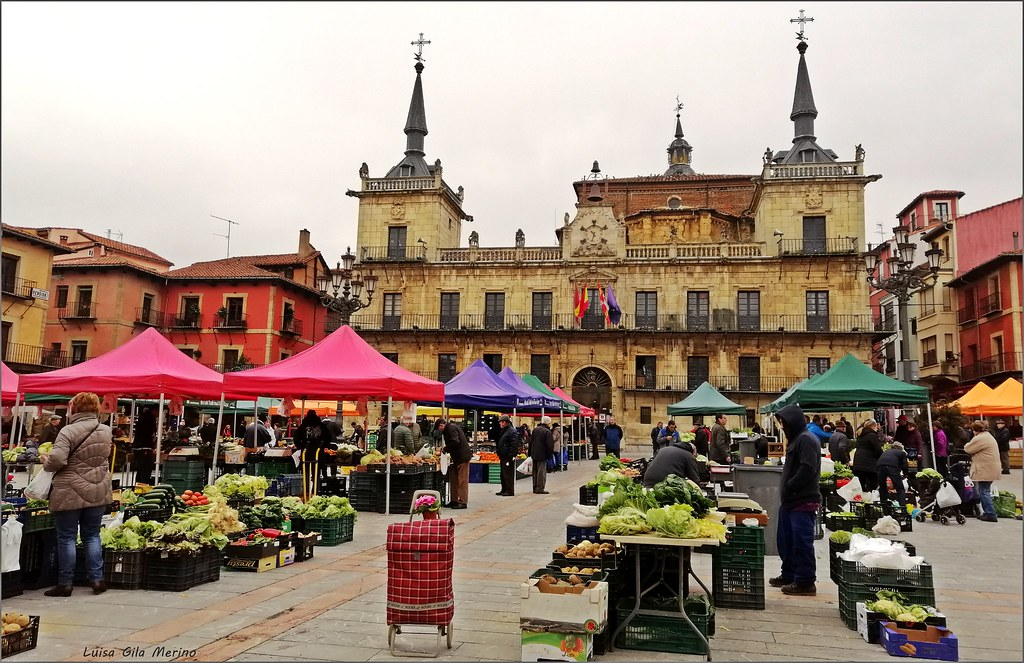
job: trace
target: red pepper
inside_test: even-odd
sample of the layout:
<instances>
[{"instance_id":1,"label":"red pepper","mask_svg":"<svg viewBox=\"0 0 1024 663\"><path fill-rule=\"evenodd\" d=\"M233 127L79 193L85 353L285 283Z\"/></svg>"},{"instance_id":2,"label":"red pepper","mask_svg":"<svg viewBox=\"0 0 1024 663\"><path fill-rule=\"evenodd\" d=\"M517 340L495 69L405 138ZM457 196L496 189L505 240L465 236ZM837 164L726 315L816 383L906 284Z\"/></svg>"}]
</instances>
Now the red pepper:
<instances>
[{"instance_id":1,"label":"red pepper","mask_svg":"<svg viewBox=\"0 0 1024 663\"><path fill-rule=\"evenodd\" d=\"M260 532L265 538L275 539L279 537L281 533L279 529L273 529L265 528Z\"/></svg>"}]
</instances>

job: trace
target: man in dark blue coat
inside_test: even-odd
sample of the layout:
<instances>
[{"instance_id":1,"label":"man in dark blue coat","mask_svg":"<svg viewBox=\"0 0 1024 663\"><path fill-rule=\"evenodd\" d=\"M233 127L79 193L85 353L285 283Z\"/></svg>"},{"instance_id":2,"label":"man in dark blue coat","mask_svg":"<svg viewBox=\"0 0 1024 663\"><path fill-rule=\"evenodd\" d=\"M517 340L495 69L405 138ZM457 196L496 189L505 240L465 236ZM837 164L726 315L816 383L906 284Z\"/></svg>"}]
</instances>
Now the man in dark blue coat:
<instances>
[{"instance_id":1,"label":"man in dark blue coat","mask_svg":"<svg viewBox=\"0 0 1024 663\"><path fill-rule=\"evenodd\" d=\"M808 428L804 415L799 406L791 405L782 409L775 415L786 435L787 447L781 482L781 504L778 517L777 544L782 563L781 575L768 580L771 586L780 587L783 593L794 595L816 595L816 571L814 549L814 534L815 516L820 507L820 486L821 442Z\"/></svg>"}]
</instances>

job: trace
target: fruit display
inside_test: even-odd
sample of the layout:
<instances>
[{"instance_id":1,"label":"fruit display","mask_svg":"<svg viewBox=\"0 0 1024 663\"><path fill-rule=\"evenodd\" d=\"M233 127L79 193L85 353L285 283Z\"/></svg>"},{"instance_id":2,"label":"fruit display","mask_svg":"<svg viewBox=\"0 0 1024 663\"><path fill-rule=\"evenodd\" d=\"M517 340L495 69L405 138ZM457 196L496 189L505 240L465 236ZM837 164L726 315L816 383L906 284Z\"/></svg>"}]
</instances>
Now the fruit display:
<instances>
[{"instance_id":1,"label":"fruit display","mask_svg":"<svg viewBox=\"0 0 1024 663\"><path fill-rule=\"evenodd\" d=\"M199 491L185 490L182 494L181 498L183 501L186 507L203 506L210 504L209 498Z\"/></svg>"},{"instance_id":2,"label":"fruit display","mask_svg":"<svg viewBox=\"0 0 1024 663\"><path fill-rule=\"evenodd\" d=\"M555 550L554 552L562 554L568 559L579 558L596 558L606 554L613 554L617 551L614 545L606 542L598 544L588 540L584 540L577 544L573 545L561 544Z\"/></svg>"},{"instance_id":3,"label":"fruit display","mask_svg":"<svg viewBox=\"0 0 1024 663\"><path fill-rule=\"evenodd\" d=\"M545 574L540 577L538 582L549 585L561 587L567 587L581 585L587 582L575 574L570 575L567 580L561 580L549 574Z\"/></svg>"},{"instance_id":4,"label":"fruit display","mask_svg":"<svg viewBox=\"0 0 1024 663\"><path fill-rule=\"evenodd\" d=\"M30 616L13 612L2 612L2 632L4 636L12 633L16 633L28 627L30 623Z\"/></svg>"}]
</instances>

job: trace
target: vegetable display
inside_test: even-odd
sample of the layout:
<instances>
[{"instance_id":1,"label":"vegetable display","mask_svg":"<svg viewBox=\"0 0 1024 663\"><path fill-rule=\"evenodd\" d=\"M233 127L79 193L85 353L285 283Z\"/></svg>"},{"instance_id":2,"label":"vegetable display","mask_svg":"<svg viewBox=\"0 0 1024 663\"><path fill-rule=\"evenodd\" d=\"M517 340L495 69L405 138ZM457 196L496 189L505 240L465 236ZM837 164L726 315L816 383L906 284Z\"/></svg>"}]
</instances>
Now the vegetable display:
<instances>
[{"instance_id":1,"label":"vegetable display","mask_svg":"<svg viewBox=\"0 0 1024 663\"><path fill-rule=\"evenodd\" d=\"M305 519L335 519L350 515L355 516L356 512L347 498L335 496L326 497L320 496L311 497L305 504L298 504L290 511Z\"/></svg>"},{"instance_id":2,"label":"vegetable display","mask_svg":"<svg viewBox=\"0 0 1024 663\"><path fill-rule=\"evenodd\" d=\"M918 479L926 478L931 479L942 479L944 478L940 473L935 470L931 468L927 468L915 474Z\"/></svg>"},{"instance_id":3,"label":"vegetable display","mask_svg":"<svg viewBox=\"0 0 1024 663\"><path fill-rule=\"evenodd\" d=\"M99 531L102 548L119 551L131 551L142 550L146 547L147 538L161 526L157 523L152 521L142 521L136 516L129 519L119 526L112 528L103 528Z\"/></svg>"},{"instance_id":4,"label":"vegetable display","mask_svg":"<svg viewBox=\"0 0 1024 663\"><path fill-rule=\"evenodd\" d=\"M222 549L230 543L227 536L216 531L209 518L196 514L176 514L153 533L146 545L146 550L155 550L173 553L187 553L196 552L205 547L212 546Z\"/></svg>"},{"instance_id":5,"label":"vegetable display","mask_svg":"<svg viewBox=\"0 0 1024 663\"><path fill-rule=\"evenodd\" d=\"M660 505L687 504L691 506L696 517L702 517L707 514L710 509L715 506L714 502L707 497L699 486L690 480L671 474L654 486L653 491L655 498Z\"/></svg>"},{"instance_id":6,"label":"vegetable display","mask_svg":"<svg viewBox=\"0 0 1024 663\"><path fill-rule=\"evenodd\" d=\"M831 542L838 544L847 544L851 541L852 533L847 531L836 531L831 534L829 538Z\"/></svg>"},{"instance_id":7,"label":"vegetable display","mask_svg":"<svg viewBox=\"0 0 1024 663\"><path fill-rule=\"evenodd\" d=\"M837 479L852 479L854 475L851 469L841 462L834 462L833 477Z\"/></svg>"},{"instance_id":8,"label":"vegetable display","mask_svg":"<svg viewBox=\"0 0 1024 663\"><path fill-rule=\"evenodd\" d=\"M886 590L879 590L876 595L878 600L871 602L866 602L865 606L867 610L884 614L887 618L900 622L923 622L933 614L934 609L915 604L906 605L907 598L898 592Z\"/></svg>"},{"instance_id":9,"label":"vegetable display","mask_svg":"<svg viewBox=\"0 0 1024 663\"><path fill-rule=\"evenodd\" d=\"M227 499L238 498L255 498L257 494L265 492L270 485L265 477L233 474L224 474L216 480L213 486L217 491ZM203 491L207 496L211 495L210 486L207 486Z\"/></svg>"},{"instance_id":10,"label":"vegetable display","mask_svg":"<svg viewBox=\"0 0 1024 663\"><path fill-rule=\"evenodd\" d=\"M2 451L2 460L6 463L15 463L20 454L25 453L26 449L23 445Z\"/></svg>"},{"instance_id":11,"label":"vegetable display","mask_svg":"<svg viewBox=\"0 0 1024 663\"><path fill-rule=\"evenodd\" d=\"M599 469L603 471L615 468L624 468L625 464L616 456L608 454L602 458L599 464Z\"/></svg>"}]
</instances>

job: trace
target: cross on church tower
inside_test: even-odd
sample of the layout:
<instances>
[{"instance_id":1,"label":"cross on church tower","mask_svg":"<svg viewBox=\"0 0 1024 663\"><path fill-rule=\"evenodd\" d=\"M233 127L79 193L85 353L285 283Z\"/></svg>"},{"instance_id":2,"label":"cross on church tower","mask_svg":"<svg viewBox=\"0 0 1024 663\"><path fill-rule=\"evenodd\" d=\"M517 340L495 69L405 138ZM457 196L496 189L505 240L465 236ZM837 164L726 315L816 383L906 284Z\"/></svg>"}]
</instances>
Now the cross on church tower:
<instances>
[{"instance_id":1,"label":"cross on church tower","mask_svg":"<svg viewBox=\"0 0 1024 663\"><path fill-rule=\"evenodd\" d=\"M684 105L680 100L678 95L677 95L676 99L677 105L676 103L675 110L677 115L677 117L682 109L683 109Z\"/></svg>"},{"instance_id":2,"label":"cross on church tower","mask_svg":"<svg viewBox=\"0 0 1024 663\"><path fill-rule=\"evenodd\" d=\"M418 46L418 52L413 56L417 61L421 62L423 61L422 54L423 50L423 46L431 44L431 41L423 39L425 33L419 33L419 39L415 41L411 42L411 45Z\"/></svg>"},{"instance_id":3,"label":"cross on church tower","mask_svg":"<svg viewBox=\"0 0 1024 663\"><path fill-rule=\"evenodd\" d=\"M806 23L815 21L812 17L804 17L804 9L799 9L799 18L790 19L790 23L799 23L799 32L797 32L797 39L803 42L807 39L804 35L804 28Z\"/></svg>"}]
</instances>

